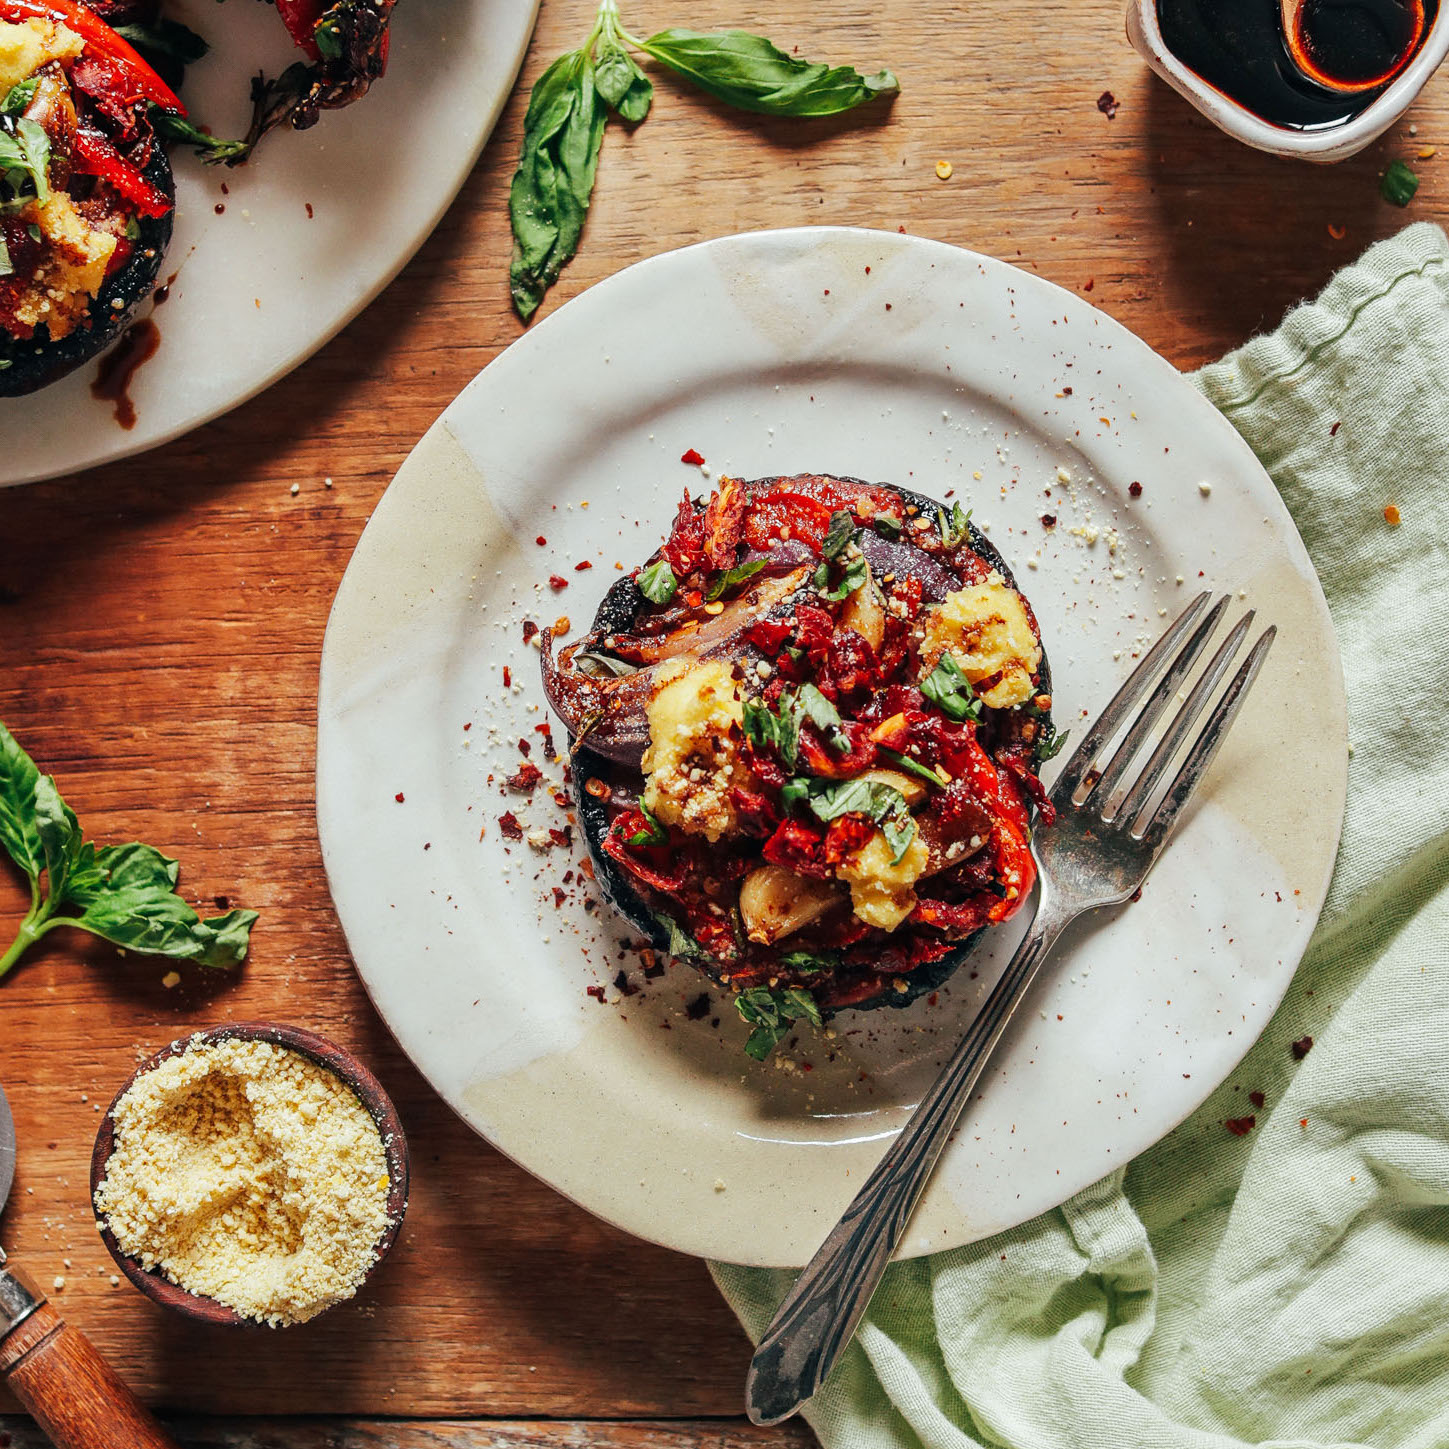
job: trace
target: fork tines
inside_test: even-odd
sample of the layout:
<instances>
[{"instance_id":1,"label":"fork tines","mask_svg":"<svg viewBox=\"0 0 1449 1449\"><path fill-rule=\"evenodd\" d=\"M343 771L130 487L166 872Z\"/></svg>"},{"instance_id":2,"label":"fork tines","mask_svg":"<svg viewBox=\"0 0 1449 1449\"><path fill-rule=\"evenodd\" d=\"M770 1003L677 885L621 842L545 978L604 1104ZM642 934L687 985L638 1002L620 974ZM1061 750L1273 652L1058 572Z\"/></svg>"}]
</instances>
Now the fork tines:
<instances>
[{"instance_id":1,"label":"fork tines","mask_svg":"<svg viewBox=\"0 0 1449 1449\"><path fill-rule=\"evenodd\" d=\"M1222 620L1231 600L1225 594L1209 610L1210 591L1200 593L1141 661L1086 734L1061 771L1052 793L1058 809L1092 807L1106 824L1126 827L1134 837L1158 846L1165 838L1181 809L1206 770L1241 707L1275 637L1276 626L1269 626L1258 638L1212 710L1155 811L1147 810L1163 777L1241 649L1256 615L1251 609L1238 621L1195 683L1135 781L1116 799L1124 778ZM1118 733L1154 680L1159 680L1105 766L1096 769L1098 758Z\"/></svg>"}]
</instances>

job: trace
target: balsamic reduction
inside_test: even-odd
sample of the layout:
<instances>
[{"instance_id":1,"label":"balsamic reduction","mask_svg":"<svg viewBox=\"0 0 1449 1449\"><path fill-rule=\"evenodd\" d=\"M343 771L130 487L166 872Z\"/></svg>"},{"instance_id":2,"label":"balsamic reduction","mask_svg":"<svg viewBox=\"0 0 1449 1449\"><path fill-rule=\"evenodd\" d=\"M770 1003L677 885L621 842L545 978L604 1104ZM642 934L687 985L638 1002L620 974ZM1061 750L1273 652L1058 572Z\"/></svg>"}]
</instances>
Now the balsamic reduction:
<instances>
[{"instance_id":1,"label":"balsamic reduction","mask_svg":"<svg viewBox=\"0 0 1449 1449\"><path fill-rule=\"evenodd\" d=\"M1416 53L1436 16L1439 0L1298 0L1287 7L1293 15L1291 32L1285 28L1280 0L1157 0L1159 19L1166 47L1203 79L1267 121L1295 128L1322 128L1347 121L1373 101Z\"/></svg>"}]
</instances>

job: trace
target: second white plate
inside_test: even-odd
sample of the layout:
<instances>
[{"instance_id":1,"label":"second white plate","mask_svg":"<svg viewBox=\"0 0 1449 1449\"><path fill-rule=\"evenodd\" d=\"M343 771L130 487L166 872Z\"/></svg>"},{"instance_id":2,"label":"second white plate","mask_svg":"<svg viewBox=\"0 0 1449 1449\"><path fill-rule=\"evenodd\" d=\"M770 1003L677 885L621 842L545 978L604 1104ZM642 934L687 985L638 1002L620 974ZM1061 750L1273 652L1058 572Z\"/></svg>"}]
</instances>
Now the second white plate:
<instances>
[{"instance_id":1,"label":"second white plate","mask_svg":"<svg viewBox=\"0 0 1449 1449\"><path fill-rule=\"evenodd\" d=\"M1082 300L1003 264L937 243L872 231L807 229L732 237L639 263L574 300L505 352L454 403L398 474L363 536L335 602L322 661L318 771L319 826L331 888L363 981L402 1046L451 1105L492 1143L587 1208L639 1235L687 1252L752 1264L793 1266L807 1259L904 1121L1024 928L1019 921L934 996L904 1011L841 1014L832 1041L804 1040L796 1058L759 1066L744 1058L734 1010L683 963L650 978L620 941L631 935L583 881L581 843L553 843L566 815L542 788L527 805L505 788L523 740L556 785L535 728L547 718L525 620L585 627L609 582L656 547L682 492L710 486L680 455L696 448L717 476L836 471L962 499L1014 567L1042 622L1062 727L1097 713L1145 646L1200 587L1228 589L1281 629L1266 670L1196 805L1136 905L1080 925L1062 944L1013 1025L910 1227L903 1256L962 1244L1029 1219L1134 1156L1184 1118L1232 1069L1267 1022L1308 942L1334 859L1346 783L1346 721L1338 657L1323 597L1293 526L1267 476L1236 433L1166 362ZM498 818L511 809L542 849L504 835Z\"/></svg>"}]
</instances>

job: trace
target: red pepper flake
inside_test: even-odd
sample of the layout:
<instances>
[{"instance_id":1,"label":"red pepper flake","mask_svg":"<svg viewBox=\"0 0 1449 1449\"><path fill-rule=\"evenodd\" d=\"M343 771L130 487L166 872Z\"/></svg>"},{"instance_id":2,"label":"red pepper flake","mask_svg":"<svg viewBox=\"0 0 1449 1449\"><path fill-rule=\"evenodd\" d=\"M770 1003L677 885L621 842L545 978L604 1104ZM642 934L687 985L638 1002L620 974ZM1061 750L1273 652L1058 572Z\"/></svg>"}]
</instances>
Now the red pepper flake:
<instances>
[{"instance_id":1,"label":"red pepper flake","mask_svg":"<svg viewBox=\"0 0 1449 1449\"><path fill-rule=\"evenodd\" d=\"M592 567L592 562L586 559L579 562L575 565L575 572L589 571Z\"/></svg>"},{"instance_id":2,"label":"red pepper flake","mask_svg":"<svg viewBox=\"0 0 1449 1449\"><path fill-rule=\"evenodd\" d=\"M1142 495L1143 489L1140 481L1133 481L1129 486L1129 494L1133 499L1138 498Z\"/></svg>"},{"instance_id":3,"label":"red pepper flake","mask_svg":"<svg viewBox=\"0 0 1449 1449\"><path fill-rule=\"evenodd\" d=\"M521 824L513 812L509 811L497 817L497 822L504 836L513 840L522 840L523 832Z\"/></svg>"},{"instance_id":4,"label":"red pepper flake","mask_svg":"<svg viewBox=\"0 0 1449 1449\"><path fill-rule=\"evenodd\" d=\"M1090 278L1084 283L1083 288L1084 292L1091 293L1094 289L1095 283L1093 278Z\"/></svg>"},{"instance_id":5,"label":"red pepper flake","mask_svg":"<svg viewBox=\"0 0 1449 1449\"><path fill-rule=\"evenodd\" d=\"M472 722L466 722L462 728L465 733L470 731L472 727Z\"/></svg>"},{"instance_id":6,"label":"red pepper flake","mask_svg":"<svg viewBox=\"0 0 1449 1449\"><path fill-rule=\"evenodd\" d=\"M547 545L547 540L545 536L540 534L536 538L536 544L541 547Z\"/></svg>"},{"instance_id":7,"label":"red pepper flake","mask_svg":"<svg viewBox=\"0 0 1449 1449\"><path fill-rule=\"evenodd\" d=\"M528 757L531 753L531 743L525 738L520 738L518 742L518 747L519 751L524 757Z\"/></svg>"},{"instance_id":8,"label":"red pepper flake","mask_svg":"<svg viewBox=\"0 0 1449 1449\"><path fill-rule=\"evenodd\" d=\"M1073 387L1069 385L1062 387L1062 393L1065 398L1073 395Z\"/></svg>"},{"instance_id":9,"label":"red pepper flake","mask_svg":"<svg viewBox=\"0 0 1449 1449\"><path fill-rule=\"evenodd\" d=\"M555 803L561 808L567 808L570 802L568 795L561 791L553 791L552 796Z\"/></svg>"},{"instance_id":10,"label":"red pepper flake","mask_svg":"<svg viewBox=\"0 0 1449 1449\"><path fill-rule=\"evenodd\" d=\"M606 994L605 987L601 985L597 985L586 988L586 994L593 998L601 1004L606 1004Z\"/></svg>"},{"instance_id":11,"label":"red pepper flake","mask_svg":"<svg viewBox=\"0 0 1449 1449\"><path fill-rule=\"evenodd\" d=\"M1225 1120L1225 1125L1229 1132L1236 1136L1246 1136L1256 1125L1256 1118L1252 1114L1244 1117Z\"/></svg>"},{"instance_id":12,"label":"red pepper flake","mask_svg":"<svg viewBox=\"0 0 1449 1449\"><path fill-rule=\"evenodd\" d=\"M608 801L612 795L611 787L604 781L596 777L590 777L584 784L585 792L594 798L604 801Z\"/></svg>"},{"instance_id":13,"label":"red pepper flake","mask_svg":"<svg viewBox=\"0 0 1449 1449\"><path fill-rule=\"evenodd\" d=\"M1341 420L1333 423L1330 429L1330 437L1335 437L1342 425Z\"/></svg>"},{"instance_id":14,"label":"red pepper flake","mask_svg":"<svg viewBox=\"0 0 1449 1449\"><path fill-rule=\"evenodd\" d=\"M1260 1109L1264 1108L1266 1099L1265 1094L1261 1091L1250 1091L1249 1096L1250 1103L1256 1108Z\"/></svg>"},{"instance_id":15,"label":"red pepper flake","mask_svg":"<svg viewBox=\"0 0 1449 1449\"><path fill-rule=\"evenodd\" d=\"M405 797L403 792L400 791L395 794L395 801L398 803L404 803Z\"/></svg>"},{"instance_id":16,"label":"red pepper flake","mask_svg":"<svg viewBox=\"0 0 1449 1449\"><path fill-rule=\"evenodd\" d=\"M502 671L502 681L505 688L511 688L512 682L512 676L510 666L504 665Z\"/></svg>"},{"instance_id":17,"label":"red pepper flake","mask_svg":"<svg viewBox=\"0 0 1449 1449\"><path fill-rule=\"evenodd\" d=\"M1043 527L1048 530L1054 528L1057 523L1057 518L1055 514L1046 513L1041 516L1041 522Z\"/></svg>"},{"instance_id":18,"label":"red pepper flake","mask_svg":"<svg viewBox=\"0 0 1449 1449\"><path fill-rule=\"evenodd\" d=\"M1300 1119L1300 1128L1305 1129L1307 1128L1309 1119L1305 1117L1305 1118Z\"/></svg>"},{"instance_id":19,"label":"red pepper flake","mask_svg":"<svg viewBox=\"0 0 1449 1449\"><path fill-rule=\"evenodd\" d=\"M686 1006L686 1017L692 1021L702 1019L710 1013L711 1007L711 996L706 992L691 1000Z\"/></svg>"},{"instance_id":20,"label":"red pepper flake","mask_svg":"<svg viewBox=\"0 0 1449 1449\"><path fill-rule=\"evenodd\" d=\"M525 760L520 765L518 772L507 778L506 782L509 789L516 793L531 795L542 778L541 769Z\"/></svg>"},{"instance_id":21,"label":"red pepper flake","mask_svg":"<svg viewBox=\"0 0 1449 1449\"><path fill-rule=\"evenodd\" d=\"M1107 90L1100 95L1096 102L1097 109L1110 120L1114 118L1118 111L1120 104L1111 91Z\"/></svg>"},{"instance_id":22,"label":"red pepper flake","mask_svg":"<svg viewBox=\"0 0 1449 1449\"><path fill-rule=\"evenodd\" d=\"M548 581L551 587L557 591L564 589L568 586L568 582L566 578L557 574L550 574Z\"/></svg>"},{"instance_id":23,"label":"red pepper flake","mask_svg":"<svg viewBox=\"0 0 1449 1449\"><path fill-rule=\"evenodd\" d=\"M522 626L522 638L524 643L527 644L539 633L539 627L533 620L524 620Z\"/></svg>"},{"instance_id":24,"label":"red pepper flake","mask_svg":"<svg viewBox=\"0 0 1449 1449\"><path fill-rule=\"evenodd\" d=\"M556 886L552 888L552 892L555 908L560 910L567 898L567 893L562 887Z\"/></svg>"},{"instance_id":25,"label":"red pepper flake","mask_svg":"<svg viewBox=\"0 0 1449 1449\"><path fill-rule=\"evenodd\" d=\"M1294 1059L1300 1061L1305 1058L1314 1045L1314 1038L1310 1035L1306 1035L1290 1044L1290 1049Z\"/></svg>"},{"instance_id":26,"label":"red pepper flake","mask_svg":"<svg viewBox=\"0 0 1449 1449\"><path fill-rule=\"evenodd\" d=\"M573 839L573 832L571 824L560 828L549 827L548 834L553 844L566 848L571 848Z\"/></svg>"},{"instance_id":27,"label":"red pepper flake","mask_svg":"<svg viewBox=\"0 0 1449 1449\"><path fill-rule=\"evenodd\" d=\"M693 466L700 466L704 464L706 460L697 450L691 447L682 454L680 461L685 464Z\"/></svg>"}]
</instances>

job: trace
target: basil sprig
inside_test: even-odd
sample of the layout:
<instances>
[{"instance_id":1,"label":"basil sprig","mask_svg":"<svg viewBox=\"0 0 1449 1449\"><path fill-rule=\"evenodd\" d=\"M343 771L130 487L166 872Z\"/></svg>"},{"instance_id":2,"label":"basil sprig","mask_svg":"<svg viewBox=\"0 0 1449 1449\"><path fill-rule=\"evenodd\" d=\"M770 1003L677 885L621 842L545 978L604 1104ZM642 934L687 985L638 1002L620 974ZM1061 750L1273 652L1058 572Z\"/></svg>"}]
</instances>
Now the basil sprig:
<instances>
[{"instance_id":1,"label":"basil sprig","mask_svg":"<svg viewBox=\"0 0 1449 1449\"><path fill-rule=\"evenodd\" d=\"M810 62L784 52L767 39L734 29L709 34L675 27L641 40L621 28L617 0L601 0L593 28L582 46L557 59L534 86L526 116L522 149L509 194L514 243L509 275L513 302L521 318L527 322L578 246L593 187L605 123L610 111L631 126L645 119L651 106L654 88L629 51L638 50L729 105L766 115L806 118L835 115L900 89L889 70L866 77L849 67Z\"/></svg>"},{"instance_id":2,"label":"basil sprig","mask_svg":"<svg viewBox=\"0 0 1449 1449\"><path fill-rule=\"evenodd\" d=\"M802 988L773 989L762 985L741 991L734 998L736 1008L743 1020L753 1028L744 1048L746 1054L757 1061L764 1061L782 1038L788 1034L796 1021L807 1020L819 1029L823 1024L818 1005L810 992Z\"/></svg>"},{"instance_id":3,"label":"basil sprig","mask_svg":"<svg viewBox=\"0 0 1449 1449\"><path fill-rule=\"evenodd\" d=\"M969 680L951 654L943 653L933 671L920 685L922 694L951 719L957 722L981 720L983 707Z\"/></svg>"},{"instance_id":4,"label":"basil sprig","mask_svg":"<svg viewBox=\"0 0 1449 1449\"><path fill-rule=\"evenodd\" d=\"M0 723L0 846L30 879L31 905L13 942L0 957L0 977L4 976L35 941L57 927L79 928L128 950L216 967L234 966L245 958L256 911L235 909L203 921L175 891L179 864L151 846L138 843L101 847L84 840L75 815L63 800L52 777L42 775L5 726Z\"/></svg>"},{"instance_id":5,"label":"basil sprig","mask_svg":"<svg viewBox=\"0 0 1449 1449\"><path fill-rule=\"evenodd\" d=\"M193 147L207 164L235 163L248 158L254 143L245 139L229 139L215 136L203 130L187 119L154 105L150 109L150 118L155 129L164 139Z\"/></svg>"},{"instance_id":6,"label":"basil sprig","mask_svg":"<svg viewBox=\"0 0 1449 1449\"><path fill-rule=\"evenodd\" d=\"M751 743L761 748L772 748L787 768L793 770L798 762L800 725L806 720L814 724L837 753L849 754L850 742L843 728L843 721L837 709L814 684L805 683L796 690L784 692L773 710L761 700L747 700L742 707L744 732Z\"/></svg>"}]
</instances>

